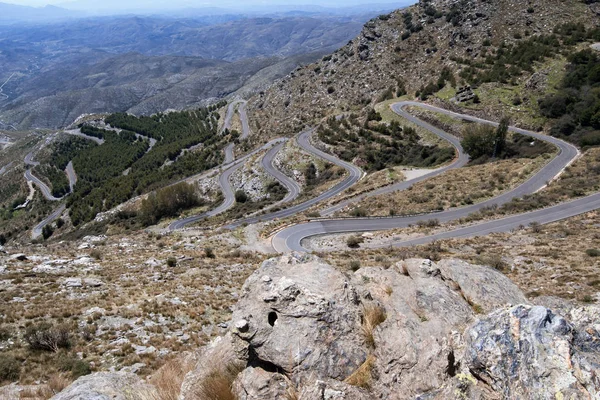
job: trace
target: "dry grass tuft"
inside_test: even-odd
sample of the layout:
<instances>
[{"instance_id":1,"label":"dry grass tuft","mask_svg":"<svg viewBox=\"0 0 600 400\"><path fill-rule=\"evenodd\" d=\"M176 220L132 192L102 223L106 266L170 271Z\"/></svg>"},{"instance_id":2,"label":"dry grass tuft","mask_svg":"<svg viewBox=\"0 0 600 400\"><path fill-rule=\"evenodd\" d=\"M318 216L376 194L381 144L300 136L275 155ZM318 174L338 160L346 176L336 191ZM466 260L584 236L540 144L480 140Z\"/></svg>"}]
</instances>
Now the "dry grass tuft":
<instances>
[{"instance_id":1,"label":"dry grass tuft","mask_svg":"<svg viewBox=\"0 0 600 400\"><path fill-rule=\"evenodd\" d=\"M366 389L370 389L372 382L372 371L374 366L375 358L373 355L369 355L363 364L353 373L349 377L345 379L345 383L353 386L360 387Z\"/></svg>"},{"instance_id":2,"label":"dry grass tuft","mask_svg":"<svg viewBox=\"0 0 600 400\"><path fill-rule=\"evenodd\" d=\"M301 396L295 386L291 381L287 381L288 385L284 394L284 396L285 400L300 400Z\"/></svg>"},{"instance_id":3,"label":"dry grass tuft","mask_svg":"<svg viewBox=\"0 0 600 400\"><path fill-rule=\"evenodd\" d=\"M236 397L233 392L232 387L233 383L237 376L241 371L243 367L233 362L231 362L224 366L215 365L214 370L207 374L198 385L198 387L195 392L195 395L198 400L236 400Z\"/></svg>"},{"instance_id":4,"label":"dry grass tuft","mask_svg":"<svg viewBox=\"0 0 600 400\"><path fill-rule=\"evenodd\" d=\"M48 400L62 391L68 386L72 383L72 379L69 379L66 375L62 374L56 374L51 376L47 383L43 385L33 388L27 388L20 392L19 398L25 400L25 399L29 400L33 399L38 400Z\"/></svg>"},{"instance_id":5,"label":"dry grass tuft","mask_svg":"<svg viewBox=\"0 0 600 400\"><path fill-rule=\"evenodd\" d=\"M373 333L375 328L386 320L387 316L385 310L382 306L372 303L363 305L362 316L362 332L366 342L369 347L375 348L375 343Z\"/></svg>"},{"instance_id":6,"label":"dry grass tuft","mask_svg":"<svg viewBox=\"0 0 600 400\"><path fill-rule=\"evenodd\" d=\"M169 361L155 373L149 381L156 389L156 395L147 395L148 400L178 400L183 382L185 377L194 367L194 363L187 357L181 357Z\"/></svg>"}]
</instances>

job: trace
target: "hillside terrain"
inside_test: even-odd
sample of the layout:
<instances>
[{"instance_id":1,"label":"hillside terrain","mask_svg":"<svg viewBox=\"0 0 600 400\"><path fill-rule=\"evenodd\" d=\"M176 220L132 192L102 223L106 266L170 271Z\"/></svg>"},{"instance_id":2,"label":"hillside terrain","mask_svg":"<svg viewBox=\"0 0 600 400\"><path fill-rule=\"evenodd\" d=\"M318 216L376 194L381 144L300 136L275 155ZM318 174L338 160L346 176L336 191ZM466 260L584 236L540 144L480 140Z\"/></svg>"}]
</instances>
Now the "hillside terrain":
<instances>
[{"instance_id":1,"label":"hillside terrain","mask_svg":"<svg viewBox=\"0 0 600 400\"><path fill-rule=\"evenodd\" d=\"M524 44L532 37L551 34L557 26L564 22L579 22L591 27L597 18L597 4L587 4L581 1L536 1L520 2L508 0L489 2L462 0L457 2L449 1L422 1L406 11L399 10L372 20L366 24L359 36L337 51L316 63L298 69L272 86L269 90L251 100L250 106L265 135L274 135L300 131L303 126L335 113L360 111L392 97L407 94L425 99L444 87L452 87L436 96L449 107L453 106L448 101L460 86L478 85L479 103L469 107L475 113L492 117L497 120L504 114L509 115L517 122L539 109L535 102L536 90L531 84L533 62L545 58L534 51L528 53ZM489 76L489 80L472 77L473 61L481 73L505 69L511 76ZM500 58L510 46L516 49L513 61ZM516 106L511 101L520 93L526 102ZM541 48L545 57L557 55L556 51ZM550 71L543 71L536 75L546 82ZM515 93L506 100L502 92ZM538 128L529 121L522 120L527 126Z\"/></svg>"},{"instance_id":2,"label":"hillside terrain","mask_svg":"<svg viewBox=\"0 0 600 400\"><path fill-rule=\"evenodd\" d=\"M5 131L0 142L0 295L7 311L0 316L0 386L0 397L72 400L107 397L126 400L409 399L597 398L600 392L596 371L600 369L600 290L600 3L570 0L421 0L418 4L370 19L356 38L331 53L289 55L292 48L310 49L327 36L327 19L302 25L302 18L242 20L192 29L211 33L222 42L199 43L189 24L165 27L171 40L182 34L181 55L161 54L169 45L144 34L157 29L157 19L133 20L131 43L109 36L110 47L131 53L111 54L94 35L84 34L86 45L64 56L77 58L89 51L100 58L66 73L49 65L27 84L25 77L10 78L2 90L16 106L45 75L64 87L64 94L41 88L40 98L12 109L25 125L64 105L62 96L106 90L108 98L120 92L125 110L101 114L97 96L75 107L83 113L65 130ZM274 37L265 51L279 56L233 59L236 50L251 57L262 37L236 44L227 32L245 37L263 31ZM59 110L63 125L77 113L68 107ZM201 48L215 59L184 54ZM283 70L312 57L316 62ZM233 69L248 71L238 79ZM137 93L133 102L125 92Z\"/></svg>"},{"instance_id":3,"label":"hillside terrain","mask_svg":"<svg viewBox=\"0 0 600 400\"><path fill-rule=\"evenodd\" d=\"M262 89L298 66L312 62L355 36L363 22L362 17L324 17L300 17L247 19L221 24L208 24L202 20L140 17L110 17L72 21L59 24L21 27L0 27L0 62L4 67L1 77L0 127L13 126L20 129L66 127L83 113L129 112L143 114L207 105L214 100L236 93L247 96Z\"/></svg>"}]
</instances>

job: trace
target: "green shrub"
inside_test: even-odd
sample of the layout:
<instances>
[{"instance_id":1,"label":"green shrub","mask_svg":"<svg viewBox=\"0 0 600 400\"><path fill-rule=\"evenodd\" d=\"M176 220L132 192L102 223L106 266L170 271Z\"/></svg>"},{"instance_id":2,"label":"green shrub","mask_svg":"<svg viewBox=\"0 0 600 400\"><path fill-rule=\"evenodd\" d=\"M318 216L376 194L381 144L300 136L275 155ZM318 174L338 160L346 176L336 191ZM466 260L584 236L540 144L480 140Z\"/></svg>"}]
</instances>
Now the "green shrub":
<instances>
[{"instance_id":1,"label":"green shrub","mask_svg":"<svg viewBox=\"0 0 600 400\"><path fill-rule=\"evenodd\" d=\"M245 203L248 201L248 197L246 193L242 190L237 190L235 193L235 201L238 203Z\"/></svg>"},{"instance_id":2,"label":"green shrub","mask_svg":"<svg viewBox=\"0 0 600 400\"><path fill-rule=\"evenodd\" d=\"M209 247L206 247L204 250L206 259L207 258L211 258L212 259L216 258L216 256L213 248Z\"/></svg>"},{"instance_id":3,"label":"green shrub","mask_svg":"<svg viewBox=\"0 0 600 400\"><path fill-rule=\"evenodd\" d=\"M6 341L10 339L12 337L13 333L11 329L5 326L0 326L0 342L2 341Z\"/></svg>"},{"instance_id":4,"label":"green shrub","mask_svg":"<svg viewBox=\"0 0 600 400\"><path fill-rule=\"evenodd\" d=\"M355 207L350 213L351 216L356 217L366 217L367 213L365 212L367 211L360 207Z\"/></svg>"},{"instance_id":5,"label":"green shrub","mask_svg":"<svg viewBox=\"0 0 600 400\"><path fill-rule=\"evenodd\" d=\"M187 209L200 205L201 201L196 194L193 186L184 182L175 185L166 187L153 194L149 195L147 199L143 200L139 214L144 225L147 226L154 224L164 217L171 217L179 215L181 211Z\"/></svg>"},{"instance_id":6,"label":"green shrub","mask_svg":"<svg viewBox=\"0 0 600 400\"><path fill-rule=\"evenodd\" d=\"M363 243L365 239L359 236L352 236L347 239L347 246L350 248L359 248L361 243Z\"/></svg>"},{"instance_id":7,"label":"green shrub","mask_svg":"<svg viewBox=\"0 0 600 400\"><path fill-rule=\"evenodd\" d=\"M60 371L65 372L70 372L74 380L82 376L87 375L91 373L91 367L88 361L79 359L75 356L70 354L64 354L60 355L57 360L57 366Z\"/></svg>"},{"instance_id":8,"label":"green shrub","mask_svg":"<svg viewBox=\"0 0 600 400\"><path fill-rule=\"evenodd\" d=\"M175 267L177 265L177 261L175 257L169 257L166 262L168 267Z\"/></svg>"},{"instance_id":9,"label":"green shrub","mask_svg":"<svg viewBox=\"0 0 600 400\"><path fill-rule=\"evenodd\" d=\"M586 249L586 254L591 257L600 257L600 249L588 249L587 251Z\"/></svg>"},{"instance_id":10,"label":"green shrub","mask_svg":"<svg viewBox=\"0 0 600 400\"><path fill-rule=\"evenodd\" d=\"M42 235L44 239L45 240L49 238L53 235L54 231L52 227L49 225L47 225L43 227L42 231Z\"/></svg>"},{"instance_id":11,"label":"green shrub","mask_svg":"<svg viewBox=\"0 0 600 400\"><path fill-rule=\"evenodd\" d=\"M8 355L0 354L0 382L11 381L18 381L20 374L21 364L13 357Z\"/></svg>"},{"instance_id":12,"label":"green shrub","mask_svg":"<svg viewBox=\"0 0 600 400\"><path fill-rule=\"evenodd\" d=\"M351 262L350 260L349 267L351 271L355 272L361 268L361 262L358 260L352 260Z\"/></svg>"}]
</instances>

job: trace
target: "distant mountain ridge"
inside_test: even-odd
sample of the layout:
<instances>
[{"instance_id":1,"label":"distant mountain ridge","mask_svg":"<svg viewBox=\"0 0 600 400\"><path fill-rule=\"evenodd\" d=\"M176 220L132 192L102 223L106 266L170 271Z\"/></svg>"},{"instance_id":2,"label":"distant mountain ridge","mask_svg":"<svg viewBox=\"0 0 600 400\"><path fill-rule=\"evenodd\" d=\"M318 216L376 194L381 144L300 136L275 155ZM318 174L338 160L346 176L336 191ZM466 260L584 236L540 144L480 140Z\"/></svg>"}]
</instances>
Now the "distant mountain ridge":
<instances>
[{"instance_id":1,"label":"distant mountain ridge","mask_svg":"<svg viewBox=\"0 0 600 400\"><path fill-rule=\"evenodd\" d=\"M74 18L82 16L81 12L65 9L60 7L49 5L40 8L24 6L0 2L0 24L14 23L19 21L36 22L46 22L62 20L70 18Z\"/></svg>"},{"instance_id":2,"label":"distant mountain ridge","mask_svg":"<svg viewBox=\"0 0 600 400\"><path fill-rule=\"evenodd\" d=\"M46 25L0 27L0 85L7 80L0 103L0 122L21 128L59 128L69 124L83 113L122 112L145 114L197 105L238 92L245 94L264 88L275 79L284 76L299 65L311 62L343 45L360 31L362 23L359 19L341 17L305 18L253 18L212 25L201 19L183 19L133 16L91 18Z\"/></svg>"},{"instance_id":3,"label":"distant mountain ridge","mask_svg":"<svg viewBox=\"0 0 600 400\"><path fill-rule=\"evenodd\" d=\"M90 18L49 25L0 27L0 52L18 48L34 49L42 54L72 52L76 49L88 48L115 54L133 52L149 55L171 55L190 56L231 61L252 57L288 56L296 54L310 52L333 45L341 45L359 33L364 21L358 18L332 17L328 18L300 17L273 18L267 17L246 18L213 25L204 19L131 16Z\"/></svg>"},{"instance_id":4,"label":"distant mountain ridge","mask_svg":"<svg viewBox=\"0 0 600 400\"><path fill-rule=\"evenodd\" d=\"M104 1L99 3L95 1L85 0L78 0L64 3L59 6L48 5L44 7L32 7L0 2L0 25L13 24L20 22L41 23L55 22L68 19L101 16L110 16L139 15L150 16L155 15L190 18L205 17L221 17L228 16L232 19L236 19L242 16L251 17L267 15L275 17L290 16L350 16L381 12L386 12L412 4L415 0L401 0L391 3L383 3L352 5L348 5L341 7L307 4L243 5L212 7L208 6L198 7L192 4L171 2L167 5L161 1L128 2L126 7L119 1Z\"/></svg>"}]
</instances>

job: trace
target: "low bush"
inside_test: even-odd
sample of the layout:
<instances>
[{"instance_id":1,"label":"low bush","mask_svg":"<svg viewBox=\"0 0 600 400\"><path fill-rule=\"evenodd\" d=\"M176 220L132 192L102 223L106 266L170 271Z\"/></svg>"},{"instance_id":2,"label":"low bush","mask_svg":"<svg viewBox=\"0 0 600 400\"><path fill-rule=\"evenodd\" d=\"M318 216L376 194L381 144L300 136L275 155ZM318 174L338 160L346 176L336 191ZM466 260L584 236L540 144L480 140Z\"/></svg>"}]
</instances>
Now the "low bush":
<instances>
[{"instance_id":1,"label":"low bush","mask_svg":"<svg viewBox=\"0 0 600 400\"><path fill-rule=\"evenodd\" d=\"M362 243L364 242L364 238L357 236L352 236L348 238L346 243L349 248L359 248Z\"/></svg>"},{"instance_id":2,"label":"low bush","mask_svg":"<svg viewBox=\"0 0 600 400\"><path fill-rule=\"evenodd\" d=\"M175 267L177 265L177 261L175 257L169 257L166 262L168 267Z\"/></svg>"},{"instance_id":3,"label":"low bush","mask_svg":"<svg viewBox=\"0 0 600 400\"><path fill-rule=\"evenodd\" d=\"M586 249L586 254L591 257L600 257L600 249L588 249L587 251Z\"/></svg>"},{"instance_id":4,"label":"low bush","mask_svg":"<svg viewBox=\"0 0 600 400\"><path fill-rule=\"evenodd\" d=\"M162 218L167 217L173 217L179 215L181 211L203 204L196 194L193 186L184 182L175 185L166 187L158 191L154 194L149 195L147 199L143 200L139 214L142 222L146 226L153 225Z\"/></svg>"},{"instance_id":5,"label":"low bush","mask_svg":"<svg viewBox=\"0 0 600 400\"><path fill-rule=\"evenodd\" d=\"M349 266L350 270L354 272L358 271L361 267L361 264L359 260L352 260L351 262L350 260Z\"/></svg>"},{"instance_id":6,"label":"low bush","mask_svg":"<svg viewBox=\"0 0 600 400\"><path fill-rule=\"evenodd\" d=\"M67 349L71 347L71 338L70 329L65 325L53 326L47 323L40 323L42 324L33 325L27 328L24 337L24 339L29 346L31 350L36 350L57 352L61 349Z\"/></svg>"},{"instance_id":7,"label":"low bush","mask_svg":"<svg viewBox=\"0 0 600 400\"><path fill-rule=\"evenodd\" d=\"M17 381L20 375L21 365L14 357L6 355L0 354L0 382L13 381Z\"/></svg>"},{"instance_id":8,"label":"low bush","mask_svg":"<svg viewBox=\"0 0 600 400\"><path fill-rule=\"evenodd\" d=\"M57 360L57 365L59 370L63 372L70 372L73 379L76 379L82 376L88 375L92 372L89 362L79 359L75 356L70 354L61 354Z\"/></svg>"},{"instance_id":9,"label":"low bush","mask_svg":"<svg viewBox=\"0 0 600 400\"><path fill-rule=\"evenodd\" d=\"M242 190L237 190L235 193L235 199L236 203L245 203L248 201L248 197L246 193Z\"/></svg>"},{"instance_id":10,"label":"low bush","mask_svg":"<svg viewBox=\"0 0 600 400\"><path fill-rule=\"evenodd\" d=\"M206 258L210 258L212 259L216 258L216 255L213 248L209 247L206 247L204 250L205 256Z\"/></svg>"}]
</instances>

